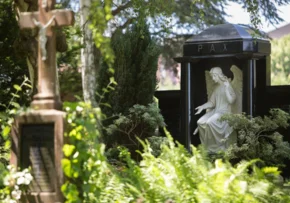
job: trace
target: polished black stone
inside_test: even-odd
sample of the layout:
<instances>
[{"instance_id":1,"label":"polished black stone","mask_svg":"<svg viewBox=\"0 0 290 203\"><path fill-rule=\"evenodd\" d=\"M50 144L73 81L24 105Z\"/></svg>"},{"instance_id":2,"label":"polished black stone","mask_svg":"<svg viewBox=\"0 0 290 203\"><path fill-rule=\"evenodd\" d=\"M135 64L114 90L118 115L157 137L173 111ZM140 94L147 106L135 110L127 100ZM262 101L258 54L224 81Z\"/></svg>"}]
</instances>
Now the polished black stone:
<instances>
[{"instance_id":1,"label":"polished black stone","mask_svg":"<svg viewBox=\"0 0 290 203\"><path fill-rule=\"evenodd\" d=\"M268 63L271 50L271 45L269 40L262 32L256 31L248 26L232 24L222 24L213 26L190 38L183 44L183 56L174 59L181 64L181 96L180 121L181 143L186 145L188 149L190 144L199 145L200 141L198 136L192 136L193 131L197 127L196 122L201 115L195 115L195 108L205 103L208 97L206 89L205 72L214 67L220 67L228 78L234 79L230 69L232 65L236 65L243 73L242 88L242 111L249 115L253 116L264 113L267 109L263 102L265 90L269 82L269 73L270 63Z\"/></svg>"},{"instance_id":2,"label":"polished black stone","mask_svg":"<svg viewBox=\"0 0 290 203\"><path fill-rule=\"evenodd\" d=\"M186 41L183 47L183 56L189 56L197 58L204 57L210 57L219 55L223 56L230 55L238 57L258 57L270 54L271 50L271 45L265 34L260 32L256 32L249 27L244 25L228 24L223 24L219 25L213 26L203 31L199 34L194 36Z\"/></svg>"}]
</instances>

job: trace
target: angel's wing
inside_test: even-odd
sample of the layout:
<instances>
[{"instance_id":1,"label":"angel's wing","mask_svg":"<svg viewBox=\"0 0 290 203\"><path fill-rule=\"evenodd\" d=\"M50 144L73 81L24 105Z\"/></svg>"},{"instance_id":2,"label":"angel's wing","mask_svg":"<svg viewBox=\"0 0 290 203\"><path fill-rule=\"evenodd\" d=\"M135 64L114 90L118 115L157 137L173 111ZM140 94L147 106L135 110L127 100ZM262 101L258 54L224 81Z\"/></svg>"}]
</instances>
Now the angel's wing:
<instances>
[{"instance_id":1,"label":"angel's wing","mask_svg":"<svg viewBox=\"0 0 290 203\"><path fill-rule=\"evenodd\" d=\"M209 100L211 96L214 89L215 83L212 78L211 79L210 73L209 71L205 71L206 86L208 99Z\"/></svg>"},{"instance_id":2,"label":"angel's wing","mask_svg":"<svg viewBox=\"0 0 290 203\"><path fill-rule=\"evenodd\" d=\"M232 113L238 113L236 114L242 113L242 98L243 80L243 74L242 70L239 69L236 65L232 65L230 69L233 73L234 77L231 83L232 87L234 90L236 94L236 100L232 106Z\"/></svg>"}]
</instances>

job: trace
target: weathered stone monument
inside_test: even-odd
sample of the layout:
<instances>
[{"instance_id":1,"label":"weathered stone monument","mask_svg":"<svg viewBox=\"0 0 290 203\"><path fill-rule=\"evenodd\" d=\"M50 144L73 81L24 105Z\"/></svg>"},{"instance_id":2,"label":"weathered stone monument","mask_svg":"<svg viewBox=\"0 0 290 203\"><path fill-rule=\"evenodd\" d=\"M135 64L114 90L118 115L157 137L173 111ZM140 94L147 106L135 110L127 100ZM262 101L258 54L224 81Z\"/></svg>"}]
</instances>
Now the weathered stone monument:
<instances>
[{"instance_id":1,"label":"weathered stone monument","mask_svg":"<svg viewBox=\"0 0 290 203\"><path fill-rule=\"evenodd\" d=\"M191 143L197 145L201 142L208 143L208 141L198 137L202 135L206 137L213 135L218 143L221 138L220 133L222 132L225 136L230 134L229 128L225 125L216 127L221 124L216 121L225 113L239 113L244 112L249 115L263 114L266 108L264 108L265 90L270 81L269 75L270 67L268 56L270 55L271 49L270 42L260 34L255 33L253 30L246 26L231 24L223 24L208 28L199 34L186 41L183 47L183 56L175 59L176 61L181 63L181 126L180 126L182 138L180 142L188 147ZM218 83L222 84L219 90L219 84L216 88L213 83ZM215 96L211 98L212 94L219 95L220 92L222 96ZM217 146L210 145L213 143L209 143L212 150ZM218 148L226 147L218 144ZM209 130L204 126L211 126ZM192 135L200 133L199 136ZM216 69L215 73L212 69ZM205 113L204 110L209 110Z\"/></svg>"},{"instance_id":2,"label":"weathered stone monument","mask_svg":"<svg viewBox=\"0 0 290 203\"><path fill-rule=\"evenodd\" d=\"M30 187L29 193L22 197L21 202L27 202L32 203L45 202L50 203L63 202L63 197L61 193L60 188L63 183L64 179L61 166L63 140L63 136L65 124L64 119L65 113L61 111L62 105L57 90L56 49L56 35L54 29L58 27L70 25L74 24L74 15L72 11L60 10L53 10L55 4L55 0L38 0L39 12L23 13L20 15L19 24L21 29L35 28L39 30L38 49L38 92L33 98L31 105L33 110L27 113L23 113L15 119L12 134L12 142L11 163L17 167L24 168L31 167L34 179Z\"/></svg>"}]
</instances>

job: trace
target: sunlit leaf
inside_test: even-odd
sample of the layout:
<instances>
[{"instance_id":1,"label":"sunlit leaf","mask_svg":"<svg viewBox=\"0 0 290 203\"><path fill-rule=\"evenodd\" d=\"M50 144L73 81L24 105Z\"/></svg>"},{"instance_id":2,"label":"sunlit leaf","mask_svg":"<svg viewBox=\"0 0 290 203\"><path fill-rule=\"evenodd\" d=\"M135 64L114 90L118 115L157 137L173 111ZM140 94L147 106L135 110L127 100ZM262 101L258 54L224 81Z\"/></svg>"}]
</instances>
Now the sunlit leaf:
<instances>
[{"instance_id":1,"label":"sunlit leaf","mask_svg":"<svg viewBox=\"0 0 290 203\"><path fill-rule=\"evenodd\" d=\"M19 85L15 84L13 86L17 91L21 91L22 89Z\"/></svg>"},{"instance_id":2,"label":"sunlit leaf","mask_svg":"<svg viewBox=\"0 0 290 203\"><path fill-rule=\"evenodd\" d=\"M73 145L65 144L63 147L63 151L65 156L67 157L71 156L75 149L75 146Z\"/></svg>"}]
</instances>

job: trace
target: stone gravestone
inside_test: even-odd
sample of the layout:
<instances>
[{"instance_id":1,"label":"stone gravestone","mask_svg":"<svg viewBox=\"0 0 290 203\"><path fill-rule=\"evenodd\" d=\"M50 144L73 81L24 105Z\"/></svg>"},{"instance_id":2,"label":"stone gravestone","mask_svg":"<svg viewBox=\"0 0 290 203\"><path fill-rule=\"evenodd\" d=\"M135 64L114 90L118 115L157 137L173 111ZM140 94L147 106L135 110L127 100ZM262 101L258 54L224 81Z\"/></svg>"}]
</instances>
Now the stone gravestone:
<instances>
[{"instance_id":1,"label":"stone gravestone","mask_svg":"<svg viewBox=\"0 0 290 203\"><path fill-rule=\"evenodd\" d=\"M44 202L55 203L64 201L60 188L64 181L61 165L61 160L63 156L62 148L63 144L64 122L65 113L61 111L62 105L60 98L57 92L56 47L56 35L54 31L56 27L71 25L74 23L74 16L72 11L60 10L53 10L55 2L55 0L38 0L39 12L21 13L19 21L20 29L36 28L39 32L38 47L38 92L33 98L31 105L33 110L27 113L22 114L16 118L12 132L12 142L11 163L17 167L22 168L31 167L34 180L30 186L29 193L22 197L21 202L26 202L33 203Z\"/></svg>"},{"instance_id":2,"label":"stone gravestone","mask_svg":"<svg viewBox=\"0 0 290 203\"><path fill-rule=\"evenodd\" d=\"M270 78L265 77L270 70L269 57L271 48L269 40L265 38L261 35L257 36L253 30L246 26L231 24L220 24L222 25L213 26L186 41L183 47L183 56L174 59L181 64L181 132L182 140L179 141L184 144L189 148L190 144L198 145L200 142L199 136L193 135L196 129L198 130L197 122L207 124L218 117L209 119L209 115L205 116L205 111L199 112L200 114L195 115L201 105L205 104L210 100L210 96L213 91L212 84L213 80L212 76L213 68L221 68L217 71L220 78L226 78L236 95L235 100L236 110L253 116L257 114L265 113L264 103L266 85L270 83ZM234 85L237 80L240 80L240 93L237 92L239 88Z\"/></svg>"}]
</instances>

